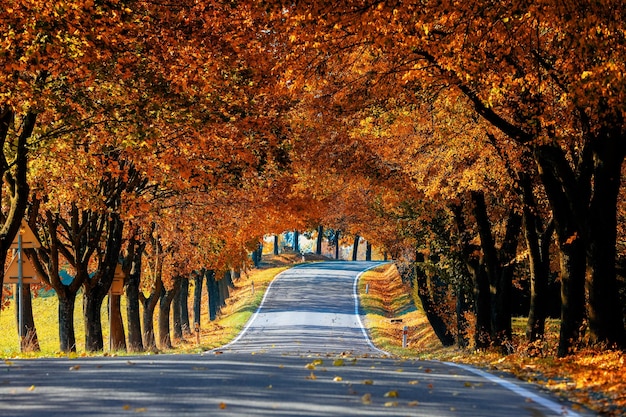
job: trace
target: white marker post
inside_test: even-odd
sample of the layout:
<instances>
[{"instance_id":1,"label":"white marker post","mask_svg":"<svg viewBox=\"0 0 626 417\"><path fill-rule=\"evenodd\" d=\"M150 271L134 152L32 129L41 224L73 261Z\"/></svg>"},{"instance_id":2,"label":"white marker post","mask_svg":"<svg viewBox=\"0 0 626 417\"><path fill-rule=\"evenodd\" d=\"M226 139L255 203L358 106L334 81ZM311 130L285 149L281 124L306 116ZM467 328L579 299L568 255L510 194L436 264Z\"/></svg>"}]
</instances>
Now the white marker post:
<instances>
[{"instance_id":1,"label":"white marker post","mask_svg":"<svg viewBox=\"0 0 626 417\"><path fill-rule=\"evenodd\" d=\"M404 326L403 328L402 343L402 347L405 348L407 347L408 329L408 326Z\"/></svg>"}]
</instances>

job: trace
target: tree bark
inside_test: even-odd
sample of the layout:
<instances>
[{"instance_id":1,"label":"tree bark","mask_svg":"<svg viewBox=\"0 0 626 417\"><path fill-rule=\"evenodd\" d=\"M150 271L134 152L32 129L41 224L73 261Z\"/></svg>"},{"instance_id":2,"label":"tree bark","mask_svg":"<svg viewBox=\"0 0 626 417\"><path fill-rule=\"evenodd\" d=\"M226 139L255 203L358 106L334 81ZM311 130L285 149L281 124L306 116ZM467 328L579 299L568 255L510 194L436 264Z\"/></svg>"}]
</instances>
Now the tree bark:
<instances>
[{"instance_id":1,"label":"tree bark","mask_svg":"<svg viewBox=\"0 0 626 417\"><path fill-rule=\"evenodd\" d=\"M372 246L370 242L368 240L366 243L366 253L365 260L367 261L371 261L372 259Z\"/></svg>"},{"instance_id":2,"label":"tree bark","mask_svg":"<svg viewBox=\"0 0 626 417\"><path fill-rule=\"evenodd\" d=\"M546 230L542 231L539 225L541 221L535 211L525 206L524 211L524 235L528 251L530 284L531 284L530 305L526 330L526 335L529 342L533 343L544 338L545 330L545 324L547 316L547 295L550 270L549 247L553 232L553 222L550 222Z\"/></svg>"},{"instance_id":3,"label":"tree bark","mask_svg":"<svg viewBox=\"0 0 626 417\"><path fill-rule=\"evenodd\" d=\"M319 225L317 229L316 249L316 253L317 255L321 255L322 253L323 233L324 230L322 225Z\"/></svg>"},{"instance_id":4,"label":"tree bark","mask_svg":"<svg viewBox=\"0 0 626 417\"><path fill-rule=\"evenodd\" d=\"M353 244L352 253L352 261L356 261L358 258L358 252L360 237L357 233L357 235L355 235Z\"/></svg>"},{"instance_id":5,"label":"tree bark","mask_svg":"<svg viewBox=\"0 0 626 417\"><path fill-rule=\"evenodd\" d=\"M140 299L139 295L140 291L141 268L144 246L139 244L132 256L132 266L126 288L127 308L126 308L128 327L128 347L131 352L140 352L144 351L140 314Z\"/></svg>"},{"instance_id":6,"label":"tree bark","mask_svg":"<svg viewBox=\"0 0 626 417\"><path fill-rule=\"evenodd\" d=\"M121 311L121 296L118 294L113 294L109 293L109 303L111 303L109 307L110 317L109 316L110 324L110 348L114 351L126 351L127 349L126 340Z\"/></svg>"},{"instance_id":7,"label":"tree bark","mask_svg":"<svg viewBox=\"0 0 626 417\"><path fill-rule=\"evenodd\" d=\"M340 256L340 249L339 245L340 241L340 232L339 230L335 230L334 237L335 260L339 260Z\"/></svg>"},{"instance_id":8,"label":"tree bark","mask_svg":"<svg viewBox=\"0 0 626 417\"><path fill-rule=\"evenodd\" d=\"M191 329L189 315L189 277L182 279L181 284L181 289L179 293L180 302L181 320L181 327L183 336L191 334Z\"/></svg>"},{"instance_id":9,"label":"tree bark","mask_svg":"<svg viewBox=\"0 0 626 417\"><path fill-rule=\"evenodd\" d=\"M475 324L473 335L474 348L478 349L483 349L491 346L491 318L490 287L488 277L479 255L480 247L470 243L471 239L464 218L463 209L461 205L453 205L450 207L457 227L458 241L460 251L467 274L472 280L472 286L474 306Z\"/></svg>"},{"instance_id":10,"label":"tree bark","mask_svg":"<svg viewBox=\"0 0 626 417\"><path fill-rule=\"evenodd\" d=\"M436 274L430 274L421 270L415 263L413 268L414 284L417 288L418 295L430 324L443 346L450 346L454 345L455 341L453 334L448 326L448 322L440 313L439 307L442 300L440 300L437 293L441 285L444 285Z\"/></svg>"},{"instance_id":11,"label":"tree bark","mask_svg":"<svg viewBox=\"0 0 626 417\"><path fill-rule=\"evenodd\" d=\"M16 303L16 321L18 332L18 337L20 333L22 336L20 343L21 352L36 352L40 351L40 346L38 340L37 332L34 321L32 306L32 297L30 284L22 284L22 299L23 303L22 308L22 332L19 331L19 311L20 307L19 302L20 298L18 293L19 289L16 283L15 299Z\"/></svg>"},{"instance_id":12,"label":"tree bark","mask_svg":"<svg viewBox=\"0 0 626 417\"><path fill-rule=\"evenodd\" d=\"M299 233L296 229L293 233L293 240L294 238L293 248L294 252L298 253L300 251L299 244Z\"/></svg>"},{"instance_id":13,"label":"tree bark","mask_svg":"<svg viewBox=\"0 0 626 417\"><path fill-rule=\"evenodd\" d=\"M63 352L76 352L76 345L74 325L74 320L75 294L67 294L60 295L57 291L58 297L59 334L60 346L60 350Z\"/></svg>"},{"instance_id":14,"label":"tree bark","mask_svg":"<svg viewBox=\"0 0 626 417\"><path fill-rule=\"evenodd\" d=\"M182 291L182 285L183 281L187 282L187 278L181 278L179 287L174 295L172 302L173 334L174 339L178 339L179 340L183 338L182 313L182 301L181 297Z\"/></svg>"},{"instance_id":15,"label":"tree bark","mask_svg":"<svg viewBox=\"0 0 626 417\"><path fill-rule=\"evenodd\" d=\"M176 294L180 288L180 282L181 278L178 276L174 278L174 282L172 288L168 289L162 287L159 305L158 327L159 329L159 347L162 349L173 349L170 332L170 315L172 302Z\"/></svg>"},{"instance_id":16,"label":"tree bark","mask_svg":"<svg viewBox=\"0 0 626 417\"><path fill-rule=\"evenodd\" d=\"M86 351L91 352L99 351L103 350L103 340L102 325L101 310L103 299L93 293L90 297L84 292L83 301L83 310L85 322L85 347Z\"/></svg>"},{"instance_id":17,"label":"tree bark","mask_svg":"<svg viewBox=\"0 0 626 417\"><path fill-rule=\"evenodd\" d=\"M93 277L83 279L85 331L85 347L88 352L103 350L104 344L103 338L101 310L104 299L109 292L118 262L122 243L123 224L118 215L89 213L89 219L85 223L98 221L98 217L107 215L106 230L106 241L103 253L98 261L98 268ZM77 273L87 274L87 264L81 260L77 268ZM88 262L89 257L85 256L84 261ZM79 247L77 242L73 245ZM89 250L86 246L85 253Z\"/></svg>"},{"instance_id":18,"label":"tree bark","mask_svg":"<svg viewBox=\"0 0 626 417\"><path fill-rule=\"evenodd\" d=\"M274 247L273 251L274 255L279 255L279 237L278 235L274 235Z\"/></svg>"},{"instance_id":19,"label":"tree bark","mask_svg":"<svg viewBox=\"0 0 626 417\"><path fill-rule=\"evenodd\" d=\"M535 148L535 156L541 177L553 214L560 261L561 281L561 325L559 339L558 356L562 357L570 354L574 346L581 341L581 331L585 316L585 287L586 265L584 236L578 226L579 223L577 217L588 200L585 190L581 190L578 200L574 200L574 189L575 180L560 149L548 145ZM564 176L568 179L564 187Z\"/></svg>"},{"instance_id":20,"label":"tree bark","mask_svg":"<svg viewBox=\"0 0 626 417\"><path fill-rule=\"evenodd\" d=\"M194 329L201 324L201 312L202 290L203 284L205 277L206 272L203 270L194 274L194 283L195 281L194 290L194 306L193 310L194 314Z\"/></svg>"},{"instance_id":21,"label":"tree bark","mask_svg":"<svg viewBox=\"0 0 626 417\"><path fill-rule=\"evenodd\" d=\"M219 290L214 271L212 270L207 270L206 273L207 290L208 296L208 304L209 320L212 321L216 320L219 309Z\"/></svg>"},{"instance_id":22,"label":"tree bark","mask_svg":"<svg viewBox=\"0 0 626 417\"><path fill-rule=\"evenodd\" d=\"M626 349L626 330L624 326L624 316L618 290L616 270L617 214L618 199L622 172L622 165L626 151L625 139L621 136L618 126L603 132L603 137L595 139L594 157L593 192L589 209L587 240L588 244L587 253L590 272L587 288L589 296L588 317L591 342Z\"/></svg>"}]
</instances>

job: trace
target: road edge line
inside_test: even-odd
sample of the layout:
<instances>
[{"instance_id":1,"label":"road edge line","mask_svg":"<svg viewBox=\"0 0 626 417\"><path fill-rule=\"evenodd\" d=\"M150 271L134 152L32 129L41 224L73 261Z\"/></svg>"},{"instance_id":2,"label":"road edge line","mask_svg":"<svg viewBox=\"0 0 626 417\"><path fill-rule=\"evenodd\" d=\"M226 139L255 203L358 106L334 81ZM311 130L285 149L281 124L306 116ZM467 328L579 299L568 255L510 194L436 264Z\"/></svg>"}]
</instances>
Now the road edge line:
<instances>
[{"instance_id":1,"label":"road edge line","mask_svg":"<svg viewBox=\"0 0 626 417\"><path fill-rule=\"evenodd\" d=\"M231 341L222 346L210 349L204 353L209 353L223 350L228 348L232 345L236 343L243 337L250 327L254 322L258 316L264 305L268 294L273 284L284 274L289 271L298 267L300 265L296 265L281 272L275 276L265 289L265 292L260 304L256 310L236 337Z\"/></svg>"},{"instance_id":2,"label":"road edge line","mask_svg":"<svg viewBox=\"0 0 626 417\"><path fill-rule=\"evenodd\" d=\"M381 262L373 265L369 267L357 274L354 280L353 285L353 294L355 311L354 312L363 335L368 345L371 348L387 356L394 356L393 354L377 347L373 343L361 319L360 308L360 297L358 291L358 283L362 275L371 270L382 265L384 265L391 262Z\"/></svg>"},{"instance_id":3,"label":"road edge line","mask_svg":"<svg viewBox=\"0 0 626 417\"><path fill-rule=\"evenodd\" d=\"M559 416L577 417L581 417L583 416L563 405L534 393L527 389L512 382L476 368L467 365L450 362L441 362L447 365L462 369L486 379L491 382L495 383L513 392L518 395L529 399L538 404L539 404L555 413Z\"/></svg>"}]
</instances>

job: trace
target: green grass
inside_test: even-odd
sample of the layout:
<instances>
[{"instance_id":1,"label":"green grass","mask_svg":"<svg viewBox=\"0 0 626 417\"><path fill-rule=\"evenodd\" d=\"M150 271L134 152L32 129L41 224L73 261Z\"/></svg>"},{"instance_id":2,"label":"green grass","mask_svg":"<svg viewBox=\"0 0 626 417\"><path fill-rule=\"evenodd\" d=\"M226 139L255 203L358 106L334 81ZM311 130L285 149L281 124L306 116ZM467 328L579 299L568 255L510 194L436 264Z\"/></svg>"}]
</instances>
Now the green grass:
<instances>
[{"instance_id":1,"label":"green grass","mask_svg":"<svg viewBox=\"0 0 626 417\"><path fill-rule=\"evenodd\" d=\"M251 271L248 275L243 276L235 282L236 287L221 314L215 322L208 321L206 293L201 305L202 309L200 343L197 345L195 335L188 336L186 339L173 341L175 348L166 353L194 353L221 346L235 338L261 303L266 288L276 275L288 268L286 266ZM4 358L66 356L59 350L58 323L58 303L57 298L52 291L47 297L34 297L33 302L33 315L41 352L20 352L16 320L15 304L12 300L0 313L0 356ZM74 318L75 333L78 355L85 355L85 340L84 321L82 312L83 304L82 293L76 299ZM105 297L101 312L104 344L104 352L88 353L94 355L110 354L123 355L127 352L108 352L109 321L107 307L108 303ZM125 297L122 295L122 314L125 326ZM190 303L194 292L190 288ZM158 307L155 313L155 322L158 317ZM255 290L252 294L252 282L254 282Z\"/></svg>"},{"instance_id":2,"label":"green grass","mask_svg":"<svg viewBox=\"0 0 626 417\"><path fill-rule=\"evenodd\" d=\"M46 296L41 296L33 298L33 315L39 343L41 349L39 353L20 353L15 303L11 301L9 305L0 312L0 354L5 357L57 356L61 354L59 350L58 301L53 292ZM82 312L83 306L82 294L78 294L74 312L74 322L77 351L84 352L85 340L84 321ZM108 339L108 324L107 301L106 298L102 308L103 330L105 344Z\"/></svg>"}]
</instances>

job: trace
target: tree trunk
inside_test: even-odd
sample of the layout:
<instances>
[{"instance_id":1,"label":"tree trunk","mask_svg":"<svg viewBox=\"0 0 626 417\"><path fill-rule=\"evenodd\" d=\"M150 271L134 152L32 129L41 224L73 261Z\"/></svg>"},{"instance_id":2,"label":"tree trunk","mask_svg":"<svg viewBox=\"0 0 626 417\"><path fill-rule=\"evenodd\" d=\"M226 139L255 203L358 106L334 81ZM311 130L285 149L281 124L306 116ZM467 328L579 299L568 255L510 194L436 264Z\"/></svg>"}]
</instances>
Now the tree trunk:
<instances>
[{"instance_id":1,"label":"tree trunk","mask_svg":"<svg viewBox=\"0 0 626 417\"><path fill-rule=\"evenodd\" d=\"M335 230L334 237L335 255L335 259L338 260L339 260L340 254L340 250L339 246L340 240L340 232L339 230Z\"/></svg>"},{"instance_id":2,"label":"tree trunk","mask_svg":"<svg viewBox=\"0 0 626 417\"><path fill-rule=\"evenodd\" d=\"M194 315L194 329L201 324L201 312L202 290L203 284L205 277L205 271L201 271L194 274L194 309L193 307Z\"/></svg>"},{"instance_id":3,"label":"tree trunk","mask_svg":"<svg viewBox=\"0 0 626 417\"><path fill-rule=\"evenodd\" d=\"M372 259L372 246L370 242L368 240L366 243L366 255L365 260L367 261L371 261Z\"/></svg>"},{"instance_id":4,"label":"tree trunk","mask_svg":"<svg viewBox=\"0 0 626 417\"><path fill-rule=\"evenodd\" d=\"M94 294L88 295L88 292L85 292L83 298L83 308L85 323L85 348L87 352L103 351L103 339L101 313L103 298L100 297Z\"/></svg>"},{"instance_id":5,"label":"tree trunk","mask_svg":"<svg viewBox=\"0 0 626 417\"><path fill-rule=\"evenodd\" d=\"M158 329L159 327L159 345L161 349L173 349L170 332L170 314L172 302L180 288L180 282L181 278L178 276L174 278L174 282L172 288L168 289L162 288L159 306Z\"/></svg>"},{"instance_id":6,"label":"tree trunk","mask_svg":"<svg viewBox=\"0 0 626 417\"><path fill-rule=\"evenodd\" d=\"M586 287L589 295L588 316L591 343L602 343L622 349L626 349L626 330L624 326L624 314L619 296L615 266L617 257L616 247L617 235L617 208L621 176L621 170L626 148L624 138L620 137L619 128L614 128L601 138L597 138L594 159L594 174L593 191L588 219L587 252L590 274Z\"/></svg>"},{"instance_id":7,"label":"tree trunk","mask_svg":"<svg viewBox=\"0 0 626 417\"><path fill-rule=\"evenodd\" d=\"M155 350L157 346L154 331L154 313L159 297L154 296L154 294L148 298L144 304L143 317L143 342L145 350Z\"/></svg>"},{"instance_id":8,"label":"tree trunk","mask_svg":"<svg viewBox=\"0 0 626 417\"><path fill-rule=\"evenodd\" d=\"M279 237L278 235L274 235L274 249L273 251L274 255L279 255Z\"/></svg>"},{"instance_id":9,"label":"tree trunk","mask_svg":"<svg viewBox=\"0 0 626 417\"><path fill-rule=\"evenodd\" d=\"M414 281L422 306L432 328L443 346L452 346L455 342L454 336L448 326L447 320L439 314L437 307L441 301L437 295L439 288L442 284L436 274L430 274L423 271L414 263L413 271Z\"/></svg>"},{"instance_id":10,"label":"tree trunk","mask_svg":"<svg viewBox=\"0 0 626 417\"><path fill-rule=\"evenodd\" d=\"M316 254L321 256L322 252L323 234L323 226L319 225L317 229L316 249Z\"/></svg>"},{"instance_id":11,"label":"tree trunk","mask_svg":"<svg viewBox=\"0 0 626 417\"><path fill-rule=\"evenodd\" d=\"M293 249L295 253L298 253L300 251L299 244L299 233L296 229L293 234L293 238L294 240L293 245Z\"/></svg>"},{"instance_id":12,"label":"tree trunk","mask_svg":"<svg viewBox=\"0 0 626 417\"><path fill-rule=\"evenodd\" d=\"M182 279L181 284L181 288L179 294L180 301L181 321L181 327L183 335L191 335L191 328L190 324L188 302L189 304L189 277Z\"/></svg>"},{"instance_id":13,"label":"tree trunk","mask_svg":"<svg viewBox=\"0 0 626 417\"><path fill-rule=\"evenodd\" d=\"M184 278L180 280L180 284L176 292L172 301L173 334L174 338L175 339L179 340L183 338L182 317L182 302L181 298L182 288L182 282L188 279Z\"/></svg>"},{"instance_id":14,"label":"tree trunk","mask_svg":"<svg viewBox=\"0 0 626 417\"><path fill-rule=\"evenodd\" d=\"M478 254L481 248L470 243L471 241L464 218L463 209L461 205L452 205L450 208L457 226L458 238L458 242L464 265L468 274L472 279L475 321L474 336L474 347L477 349L483 349L491 346L491 319L490 290L489 281L486 272Z\"/></svg>"},{"instance_id":15,"label":"tree trunk","mask_svg":"<svg viewBox=\"0 0 626 417\"><path fill-rule=\"evenodd\" d=\"M209 320L212 321L216 320L219 308L219 290L217 282L215 276L215 272L212 270L207 270L206 273L207 288L208 296L208 302Z\"/></svg>"},{"instance_id":16,"label":"tree trunk","mask_svg":"<svg viewBox=\"0 0 626 417\"><path fill-rule=\"evenodd\" d=\"M126 343L125 332L122 318L121 307L121 296L118 294L113 294L109 293L109 303L111 303L109 307L110 317L109 316L110 324L110 348L114 351L126 351L127 347Z\"/></svg>"},{"instance_id":17,"label":"tree trunk","mask_svg":"<svg viewBox=\"0 0 626 417\"><path fill-rule=\"evenodd\" d=\"M352 261L357 261L358 257L358 250L359 246L360 236L357 234L354 238L353 246L352 251Z\"/></svg>"},{"instance_id":18,"label":"tree trunk","mask_svg":"<svg viewBox=\"0 0 626 417\"><path fill-rule=\"evenodd\" d=\"M34 321L32 307L32 297L30 284L22 284L22 298L23 302L22 309L22 332L19 331L19 302L20 298L18 293L18 289L16 284L15 298L16 302L16 319L18 334L22 335L20 348L22 352L36 352L40 351L40 346L38 340L37 332Z\"/></svg>"},{"instance_id":19,"label":"tree trunk","mask_svg":"<svg viewBox=\"0 0 626 417\"><path fill-rule=\"evenodd\" d=\"M141 254L139 253L135 259L136 259L132 268L126 288L126 297L127 305L126 309L128 326L128 347L130 352L140 352L144 351L144 347L142 337L143 333L141 328L139 292L141 263Z\"/></svg>"},{"instance_id":20,"label":"tree trunk","mask_svg":"<svg viewBox=\"0 0 626 417\"><path fill-rule=\"evenodd\" d=\"M512 209L508 215L505 236L500 251L496 250L483 192L472 192L472 198L474 205L474 212L478 228L483 256L483 261L488 279L490 288L491 334L493 342L504 349L510 350L510 345L512 337L511 314L511 289L513 268L512 264L516 254L517 240L521 225L521 217Z\"/></svg>"},{"instance_id":21,"label":"tree trunk","mask_svg":"<svg viewBox=\"0 0 626 417\"><path fill-rule=\"evenodd\" d=\"M585 287L586 265L584 236L578 227L576 208L580 209L588 199L583 189L578 197L580 201L570 201L576 197L567 193L563 186L563 182L559 177L560 173L559 167L568 163L563 161L562 151L551 146L542 146L535 149L535 156L544 188L552 210L557 238L560 261L561 281L561 325L557 355L562 357L571 353L572 347L580 342L581 331L585 316Z\"/></svg>"},{"instance_id":22,"label":"tree trunk","mask_svg":"<svg viewBox=\"0 0 626 417\"><path fill-rule=\"evenodd\" d=\"M60 350L63 352L76 352L76 345L74 325L74 320L75 294L68 294L60 295L57 291L58 297L59 334L60 346Z\"/></svg>"},{"instance_id":23,"label":"tree trunk","mask_svg":"<svg viewBox=\"0 0 626 417\"><path fill-rule=\"evenodd\" d=\"M528 341L532 343L543 339L545 332L545 323L547 315L547 295L550 270L549 247L553 232L553 222L549 224L545 231L541 232L539 224L540 220L535 211L526 206L524 209L524 235L528 251L530 284L531 284L530 305L526 330L526 334Z\"/></svg>"},{"instance_id":24,"label":"tree trunk","mask_svg":"<svg viewBox=\"0 0 626 417\"><path fill-rule=\"evenodd\" d=\"M469 277L465 276L465 274L462 274L455 284L455 294L456 324L457 328L456 343L461 348L465 348L469 345L468 336L468 321L465 314L470 310L472 304L471 303L470 291L471 285L469 282Z\"/></svg>"},{"instance_id":25,"label":"tree trunk","mask_svg":"<svg viewBox=\"0 0 626 417\"><path fill-rule=\"evenodd\" d=\"M545 324L548 308L547 304L548 300L547 296L550 271L550 245L554 231L554 223L551 219L547 226L543 226L535 198L531 179L529 175L522 172L519 177L520 195L523 202L523 232L528 253L530 285L530 304L526 332L526 336L529 342L532 343L543 339L545 332Z\"/></svg>"}]
</instances>

